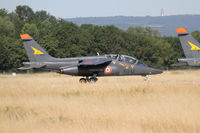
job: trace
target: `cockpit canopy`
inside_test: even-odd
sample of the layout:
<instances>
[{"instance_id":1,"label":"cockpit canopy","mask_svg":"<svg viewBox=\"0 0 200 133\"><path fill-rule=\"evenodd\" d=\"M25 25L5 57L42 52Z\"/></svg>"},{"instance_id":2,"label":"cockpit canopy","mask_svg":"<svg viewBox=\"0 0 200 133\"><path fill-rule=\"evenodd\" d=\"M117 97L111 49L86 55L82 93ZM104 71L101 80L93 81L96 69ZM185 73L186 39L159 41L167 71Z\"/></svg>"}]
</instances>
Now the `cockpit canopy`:
<instances>
[{"instance_id":1,"label":"cockpit canopy","mask_svg":"<svg viewBox=\"0 0 200 133\"><path fill-rule=\"evenodd\" d=\"M104 55L108 58L112 58L110 59L116 60L127 63L132 64L137 64L141 66L146 66L146 65L137 59L133 57L125 55L111 54L106 54L108 55Z\"/></svg>"}]
</instances>

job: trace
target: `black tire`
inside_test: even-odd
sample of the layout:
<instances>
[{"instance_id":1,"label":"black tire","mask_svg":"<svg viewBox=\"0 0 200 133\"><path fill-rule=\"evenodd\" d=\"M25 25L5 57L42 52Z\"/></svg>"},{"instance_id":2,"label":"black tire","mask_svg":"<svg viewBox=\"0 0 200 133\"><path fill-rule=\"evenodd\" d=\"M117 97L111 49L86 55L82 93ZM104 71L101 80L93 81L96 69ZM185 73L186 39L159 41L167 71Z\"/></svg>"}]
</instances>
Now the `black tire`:
<instances>
[{"instance_id":1,"label":"black tire","mask_svg":"<svg viewBox=\"0 0 200 133\"><path fill-rule=\"evenodd\" d=\"M81 78L79 81L79 83L87 83L87 80L85 78Z\"/></svg>"},{"instance_id":2,"label":"black tire","mask_svg":"<svg viewBox=\"0 0 200 133\"><path fill-rule=\"evenodd\" d=\"M96 81L99 79L96 78L90 78L89 82L92 83L98 82Z\"/></svg>"}]
</instances>

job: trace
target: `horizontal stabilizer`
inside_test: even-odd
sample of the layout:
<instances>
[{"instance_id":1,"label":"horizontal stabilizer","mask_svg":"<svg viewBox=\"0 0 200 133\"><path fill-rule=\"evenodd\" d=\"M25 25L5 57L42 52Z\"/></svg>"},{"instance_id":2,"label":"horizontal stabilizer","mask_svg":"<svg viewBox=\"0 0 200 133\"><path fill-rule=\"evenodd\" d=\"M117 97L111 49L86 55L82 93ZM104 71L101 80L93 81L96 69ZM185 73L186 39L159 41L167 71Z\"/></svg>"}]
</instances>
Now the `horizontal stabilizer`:
<instances>
[{"instance_id":1,"label":"horizontal stabilizer","mask_svg":"<svg viewBox=\"0 0 200 133\"><path fill-rule=\"evenodd\" d=\"M200 58L179 58L178 61L181 62L196 61L200 61Z\"/></svg>"},{"instance_id":2,"label":"horizontal stabilizer","mask_svg":"<svg viewBox=\"0 0 200 133\"><path fill-rule=\"evenodd\" d=\"M180 62L184 62L193 61L195 59L193 58L179 58L178 61Z\"/></svg>"},{"instance_id":3,"label":"horizontal stabilizer","mask_svg":"<svg viewBox=\"0 0 200 133\"><path fill-rule=\"evenodd\" d=\"M41 68L45 66L45 64L40 62L23 62L23 63L26 67L27 65L32 67L35 68Z\"/></svg>"},{"instance_id":4,"label":"horizontal stabilizer","mask_svg":"<svg viewBox=\"0 0 200 133\"><path fill-rule=\"evenodd\" d=\"M186 63L191 66L200 66L200 58L184 58L182 59L178 59L179 62Z\"/></svg>"},{"instance_id":5,"label":"horizontal stabilizer","mask_svg":"<svg viewBox=\"0 0 200 133\"><path fill-rule=\"evenodd\" d=\"M24 66L17 69L22 70L28 70L33 68L29 66L28 66Z\"/></svg>"},{"instance_id":6,"label":"horizontal stabilizer","mask_svg":"<svg viewBox=\"0 0 200 133\"><path fill-rule=\"evenodd\" d=\"M23 62L24 66L17 69L22 70L26 70L34 68L42 68L46 66L44 63L38 62Z\"/></svg>"}]
</instances>

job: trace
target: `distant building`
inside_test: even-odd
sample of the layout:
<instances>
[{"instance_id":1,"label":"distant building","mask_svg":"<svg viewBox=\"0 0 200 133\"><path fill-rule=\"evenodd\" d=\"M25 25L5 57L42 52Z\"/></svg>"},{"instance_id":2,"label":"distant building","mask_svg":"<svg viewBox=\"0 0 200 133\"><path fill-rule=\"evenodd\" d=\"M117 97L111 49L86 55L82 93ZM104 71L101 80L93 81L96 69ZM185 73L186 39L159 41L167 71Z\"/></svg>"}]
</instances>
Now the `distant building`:
<instances>
[{"instance_id":1,"label":"distant building","mask_svg":"<svg viewBox=\"0 0 200 133\"><path fill-rule=\"evenodd\" d=\"M161 12L161 16L164 16L164 9L162 7Z\"/></svg>"}]
</instances>

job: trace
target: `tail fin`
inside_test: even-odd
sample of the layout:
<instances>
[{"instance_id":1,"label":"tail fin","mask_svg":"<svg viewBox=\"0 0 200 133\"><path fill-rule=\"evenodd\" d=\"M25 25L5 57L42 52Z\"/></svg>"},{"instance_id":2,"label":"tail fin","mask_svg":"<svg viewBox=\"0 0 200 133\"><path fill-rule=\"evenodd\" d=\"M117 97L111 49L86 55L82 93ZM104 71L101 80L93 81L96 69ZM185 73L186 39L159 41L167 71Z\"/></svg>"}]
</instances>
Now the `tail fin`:
<instances>
[{"instance_id":1,"label":"tail fin","mask_svg":"<svg viewBox=\"0 0 200 133\"><path fill-rule=\"evenodd\" d=\"M176 29L176 31L178 34L178 36L180 40L182 47L184 51L184 53L187 59L188 58L200 58L200 44L197 40L193 38L191 34L189 34L187 30L184 28L178 28L180 29Z\"/></svg>"},{"instance_id":2,"label":"tail fin","mask_svg":"<svg viewBox=\"0 0 200 133\"><path fill-rule=\"evenodd\" d=\"M34 41L32 37L31 38L28 34L24 34L20 36L22 37L21 38L23 42L25 49L28 55L28 57L30 62L38 62L49 61L53 59L53 57L48 54L44 49L39 46L39 44L38 44Z\"/></svg>"},{"instance_id":3,"label":"tail fin","mask_svg":"<svg viewBox=\"0 0 200 133\"><path fill-rule=\"evenodd\" d=\"M179 28L177 29L176 30L176 31L178 34L179 39L181 43L184 53L186 57L186 59L179 59L180 62L187 62L189 65L194 66L199 66L200 64L200 44L197 40L193 38L191 34L189 34L187 30L184 28Z\"/></svg>"}]
</instances>

